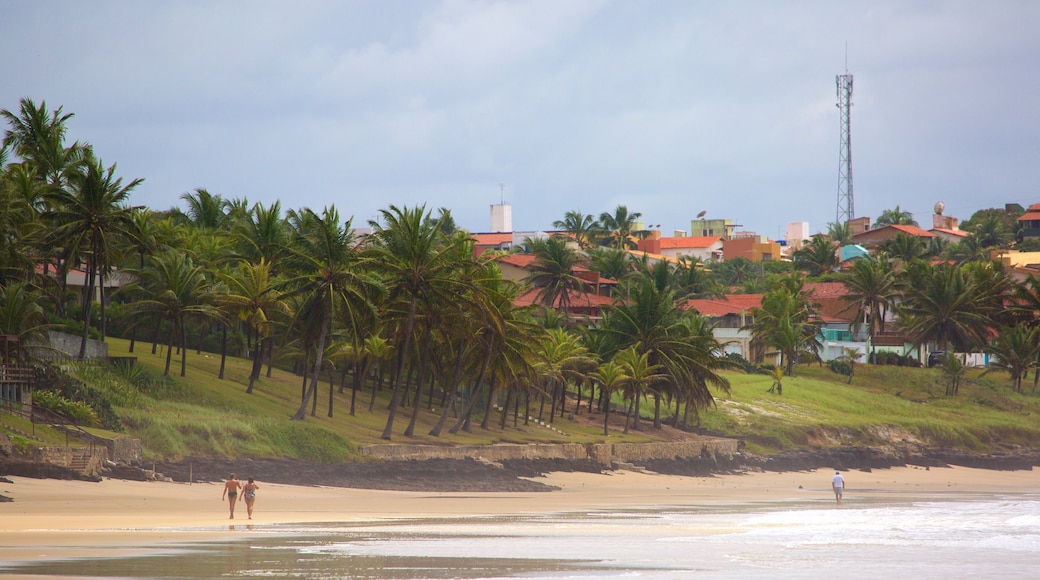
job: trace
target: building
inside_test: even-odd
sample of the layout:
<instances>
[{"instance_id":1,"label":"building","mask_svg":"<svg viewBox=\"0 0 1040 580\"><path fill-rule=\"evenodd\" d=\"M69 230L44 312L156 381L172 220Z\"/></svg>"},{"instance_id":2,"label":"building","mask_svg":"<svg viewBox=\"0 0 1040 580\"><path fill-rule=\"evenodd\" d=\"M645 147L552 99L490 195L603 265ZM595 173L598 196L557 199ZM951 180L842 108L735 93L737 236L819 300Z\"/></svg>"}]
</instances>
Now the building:
<instances>
[{"instance_id":1,"label":"building","mask_svg":"<svg viewBox=\"0 0 1040 580\"><path fill-rule=\"evenodd\" d=\"M736 228L741 226L734 223L732 219L709 219L699 218L691 221L690 232L691 236L699 236L704 237L717 236L726 239L733 237Z\"/></svg>"},{"instance_id":2,"label":"building","mask_svg":"<svg viewBox=\"0 0 1040 580\"><path fill-rule=\"evenodd\" d=\"M1023 239L1040 238L1040 203L1030 205L1024 214L1017 219L1018 223L1022 226L1022 232Z\"/></svg>"},{"instance_id":3,"label":"building","mask_svg":"<svg viewBox=\"0 0 1040 580\"><path fill-rule=\"evenodd\" d=\"M752 350L750 345L752 337L751 331L743 328L753 322L751 310L761 307L763 294L732 294L717 298L698 298L686 300L683 309L692 309L713 322L713 336L722 346L725 354L735 353L747 360L753 360Z\"/></svg>"},{"instance_id":4,"label":"building","mask_svg":"<svg viewBox=\"0 0 1040 580\"><path fill-rule=\"evenodd\" d=\"M661 237L659 231L653 231L650 238L637 241L637 250L650 254L664 256L668 258L678 258L684 256L696 259L703 262L721 258L723 245L721 236L689 236Z\"/></svg>"},{"instance_id":5,"label":"building","mask_svg":"<svg viewBox=\"0 0 1040 580\"><path fill-rule=\"evenodd\" d=\"M783 248L779 243L769 240L764 236L756 236L752 235L723 240L722 245L723 260L729 260L740 257L747 258L753 262L772 261L780 261L783 257Z\"/></svg>"},{"instance_id":6,"label":"building","mask_svg":"<svg viewBox=\"0 0 1040 580\"><path fill-rule=\"evenodd\" d=\"M908 235L922 239L927 245L934 236L936 235L917 226L905 225L888 225L858 233L853 235L853 243L869 249L873 249L887 242L895 239L900 234Z\"/></svg>"}]
</instances>

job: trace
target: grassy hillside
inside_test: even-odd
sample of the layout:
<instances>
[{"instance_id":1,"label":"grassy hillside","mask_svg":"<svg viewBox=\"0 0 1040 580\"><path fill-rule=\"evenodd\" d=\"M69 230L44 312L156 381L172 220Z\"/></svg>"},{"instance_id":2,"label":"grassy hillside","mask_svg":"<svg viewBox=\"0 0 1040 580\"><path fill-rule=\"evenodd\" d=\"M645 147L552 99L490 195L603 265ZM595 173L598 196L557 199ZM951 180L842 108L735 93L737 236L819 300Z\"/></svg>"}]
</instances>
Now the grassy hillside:
<instances>
[{"instance_id":1,"label":"grassy hillside","mask_svg":"<svg viewBox=\"0 0 1040 580\"><path fill-rule=\"evenodd\" d=\"M1040 396L1012 393L1006 375L972 373L956 398L947 397L938 370L857 365L853 383L821 366L799 367L795 376L785 379L783 396L767 393L773 379L763 375L730 374L731 393L718 393L717 407L701 412L700 425L715 432L744 438L750 451L766 453L795 448L913 443L985 452L997 451L1010 445L1040 446ZM263 375L251 395L245 393L250 361L228 357L224 380L216 379L220 361L217 355L189 351L186 377L179 378L179 360L175 357L170 379L160 380L166 353L151 354L150 344L138 343L134 355L147 376L132 377L140 387L131 388L125 379L91 371L82 378L109 394L128 434L141 438L147 457L171 459L187 456L273 457L290 456L325 462L349 461L357 458L357 445L387 443L380 439L386 417L387 392L378 396L373 413L368 411L370 389L358 395L355 415L349 415L351 392L334 390L333 417L328 417L329 384L326 377L321 383L316 415L297 422L289 419L300 403L302 378L276 368L271 379ZM671 429L655 430L648 421L641 432L622 433L618 422L607 437L602 436L602 415L584 410L575 415L573 406L550 428L533 423L499 429L497 417L488 431L475 424L471 433L445 434L438 438L426 435L437 419L439 409L426 410L425 398L413 439L401 435L410 418L410 409L399 411L392 443L466 445L506 442L635 442L677 438L684 435ZM110 355L128 356L128 342L110 339ZM10 427L14 419L3 414L1 424ZM644 415L652 411L652 401L643 405Z\"/></svg>"}]
</instances>

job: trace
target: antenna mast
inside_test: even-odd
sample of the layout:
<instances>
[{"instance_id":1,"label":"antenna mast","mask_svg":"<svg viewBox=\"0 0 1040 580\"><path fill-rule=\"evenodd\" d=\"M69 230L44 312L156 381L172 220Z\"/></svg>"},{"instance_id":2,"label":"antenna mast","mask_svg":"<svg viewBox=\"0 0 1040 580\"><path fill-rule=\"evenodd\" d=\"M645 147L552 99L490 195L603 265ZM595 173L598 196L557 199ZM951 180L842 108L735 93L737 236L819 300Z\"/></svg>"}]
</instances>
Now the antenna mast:
<instances>
[{"instance_id":1,"label":"antenna mast","mask_svg":"<svg viewBox=\"0 0 1040 580\"><path fill-rule=\"evenodd\" d=\"M840 114L839 178L837 206L836 225L842 225L855 217L854 211L850 122L850 111L852 103L853 81L853 75L848 73L847 62L847 46L846 48L846 67L845 74L836 76L837 95Z\"/></svg>"}]
</instances>

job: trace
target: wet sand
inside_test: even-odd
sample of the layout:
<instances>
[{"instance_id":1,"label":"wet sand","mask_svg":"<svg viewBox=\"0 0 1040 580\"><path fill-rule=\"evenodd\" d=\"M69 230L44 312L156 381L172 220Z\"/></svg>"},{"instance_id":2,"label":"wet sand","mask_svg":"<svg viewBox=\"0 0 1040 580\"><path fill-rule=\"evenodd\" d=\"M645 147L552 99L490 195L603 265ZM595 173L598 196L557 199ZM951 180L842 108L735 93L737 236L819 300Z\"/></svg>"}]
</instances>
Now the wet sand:
<instances>
[{"instance_id":1,"label":"wet sand","mask_svg":"<svg viewBox=\"0 0 1040 580\"><path fill-rule=\"evenodd\" d=\"M240 500L233 519L229 519L228 504L221 501L222 485L106 480L98 483L10 477L13 483L0 483L0 493L16 500L0 504L0 561L18 561L105 555L115 556L154 551L183 542L232 539L266 524L336 522L343 523L401 519L534 514L651 507L751 505L811 502L829 506L835 502L829 485L833 470L820 470L804 472L760 473L706 477L683 477L624 471L603 474L555 473L536 480L562 488L554 492L506 493L427 493L266 484L260 480L254 517L250 521ZM979 495L1040 494L1040 471L993 471L959 467L943 468L902 467L868 472L844 471L847 487L845 503L965 499Z\"/></svg>"}]
</instances>

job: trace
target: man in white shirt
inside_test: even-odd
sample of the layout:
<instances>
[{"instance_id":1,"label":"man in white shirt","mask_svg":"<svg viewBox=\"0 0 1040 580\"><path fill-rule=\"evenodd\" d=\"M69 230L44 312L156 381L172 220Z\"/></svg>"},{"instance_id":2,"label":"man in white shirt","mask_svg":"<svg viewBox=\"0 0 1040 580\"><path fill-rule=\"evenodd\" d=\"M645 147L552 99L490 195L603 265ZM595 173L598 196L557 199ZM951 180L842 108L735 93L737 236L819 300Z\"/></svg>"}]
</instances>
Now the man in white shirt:
<instances>
[{"instance_id":1,"label":"man in white shirt","mask_svg":"<svg viewBox=\"0 0 1040 580\"><path fill-rule=\"evenodd\" d=\"M834 476L832 479L832 485L836 498L837 503L839 506L842 502L843 491L844 485L844 479L840 472L841 471L836 471Z\"/></svg>"}]
</instances>

